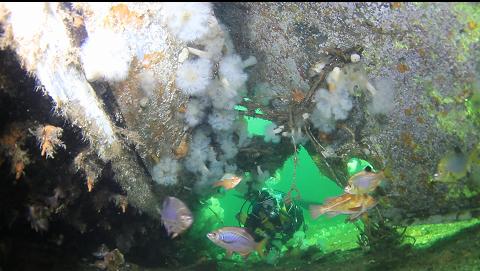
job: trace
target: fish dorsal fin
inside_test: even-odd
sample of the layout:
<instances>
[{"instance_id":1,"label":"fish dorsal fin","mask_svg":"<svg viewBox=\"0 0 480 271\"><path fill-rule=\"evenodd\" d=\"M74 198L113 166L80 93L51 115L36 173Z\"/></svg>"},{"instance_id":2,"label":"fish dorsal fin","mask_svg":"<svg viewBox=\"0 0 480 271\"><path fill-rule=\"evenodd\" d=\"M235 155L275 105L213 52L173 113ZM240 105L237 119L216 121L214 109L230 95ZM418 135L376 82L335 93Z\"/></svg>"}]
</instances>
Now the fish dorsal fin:
<instances>
[{"instance_id":1,"label":"fish dorsal fin","mask_svg":"<svg viewBox=\"0 0 480 271\"><path fill-rule=\"evenodd\" d=\"M221 179L222 180L232 180L235 176L235 175L230 173L226 173L226 175L225 173Z\"/></svg>"},{"instance_id":2,"label":"fish dorsal fin","mask_svg":"<svg viewBox=\"0 0 480 271\"><path fill-rule=\"evenodd\" d=\"M330 206L324 206L329 209L335 207L348 201L351 200L351 196L348 196L344 194L343 195L336 197L332 197L325 199L324 204L324 205L331 204L333 204Z\"/></svg>"},{"instance_id":3,"label":"fish dorsal fin","mask_svg":"<svg viewBox=\"0 0 480 271\"><path fill-rule=\"evenodd\" d=\"M330 203L338 198L339 197L329 197L324 199L324 204Z\"/></svg>"},{"instance_id":4,"label":"fish dorsal fin","mask_svg":"<svg viewBox=\"0 0 480 271\"><path fill-rule=\"evenodd\" d=\"M231 243L235 242L239 239L252 240L253 242L253 238L244 228L236 227L224 227L223 229L224 231L223 236L228 236L224 234L227 233L231 236L230 237L224 238L222 238L222 241L226 243Z\"/></svg>"}]
</instances>

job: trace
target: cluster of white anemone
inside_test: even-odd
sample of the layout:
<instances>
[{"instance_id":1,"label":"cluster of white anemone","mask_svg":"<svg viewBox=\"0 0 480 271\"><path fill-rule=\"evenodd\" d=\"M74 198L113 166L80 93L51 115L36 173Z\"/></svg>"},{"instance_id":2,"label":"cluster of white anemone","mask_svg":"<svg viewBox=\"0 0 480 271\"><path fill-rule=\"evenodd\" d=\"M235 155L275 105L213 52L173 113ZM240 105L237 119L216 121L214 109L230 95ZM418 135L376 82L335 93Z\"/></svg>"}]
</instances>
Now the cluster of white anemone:
<instances>
[{"instance_id":1,"label":"cluster of white anemone","mask_svg":"<svg viewBox=\"0 0 480 271\"><path fill-rule=\"evenodd\" d=\"M246 129L234 108L241 101L248 76L244 69L255 64L257 59L251 57L244 60L235 52L227 30L218 22L213 14L212 7L209 3L170 3L164 5L162 12L164 16L164 23L170 32L177 40L187 43L179 58L180 62L176 72L175 85L188 99L184 116L186 125L193 129L193 138L190 143L189 152L184 161L185 168L200 177L199 187L219 178L225 173L234 173L236 167L232 160L236 155L240 146L246 144ZM221 147L214 149L213 144Z\"/></svg>"}]
</instances>

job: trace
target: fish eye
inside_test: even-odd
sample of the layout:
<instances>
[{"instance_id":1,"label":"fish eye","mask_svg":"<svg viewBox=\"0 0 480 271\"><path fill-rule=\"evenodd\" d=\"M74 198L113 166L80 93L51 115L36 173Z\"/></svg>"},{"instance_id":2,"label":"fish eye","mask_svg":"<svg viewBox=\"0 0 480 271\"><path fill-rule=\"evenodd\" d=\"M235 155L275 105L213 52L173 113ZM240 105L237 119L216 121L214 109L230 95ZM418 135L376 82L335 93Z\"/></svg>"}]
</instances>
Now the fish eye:
<instances>
[{"instance_id":1,"label":"fish eye","mask_svg":"<svg viewBox=\"0 0 480 271\"><path fill-rule=\"evenodd\" d=\"M372 172L372 167L370 166L366 166L364 170L367 172Z\"/></svg>"}]
</instances>

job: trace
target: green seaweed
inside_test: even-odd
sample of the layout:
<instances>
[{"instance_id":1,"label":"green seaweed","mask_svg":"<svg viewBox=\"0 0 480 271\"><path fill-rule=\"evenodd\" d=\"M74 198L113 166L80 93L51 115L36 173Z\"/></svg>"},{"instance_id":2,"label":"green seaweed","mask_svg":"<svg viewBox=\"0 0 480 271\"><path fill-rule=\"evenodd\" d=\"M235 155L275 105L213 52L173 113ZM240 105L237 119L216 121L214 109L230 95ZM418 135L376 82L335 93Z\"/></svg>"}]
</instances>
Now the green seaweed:
<instances>
[{"instance_id":1,"label":"green seaweed","mask_svg":"<svg viewBox=\"0 0 480 271\"><path fill-rule=\"evenodd\" d=\"M476 4L468 3L456 3L453 8L457 15L457 18L460 23L464 25L464 30L460 31L456 39L457 45L457 61L461 62L465 62L466 60L470 59L473 45L478 43L480 40L480 5Z\"/></svg>"}]
</instances>

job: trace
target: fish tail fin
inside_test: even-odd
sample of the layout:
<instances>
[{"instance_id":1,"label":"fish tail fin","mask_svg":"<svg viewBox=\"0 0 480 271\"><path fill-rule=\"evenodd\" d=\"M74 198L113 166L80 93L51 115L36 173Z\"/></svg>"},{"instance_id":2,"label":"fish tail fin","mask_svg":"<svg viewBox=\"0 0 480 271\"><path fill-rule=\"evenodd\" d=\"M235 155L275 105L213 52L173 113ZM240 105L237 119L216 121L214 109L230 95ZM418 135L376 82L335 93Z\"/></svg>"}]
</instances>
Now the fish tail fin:
<instances>
[{"instance_id":1,"label":"fish tail fin","mask_svg":"<svg viewBox=\"0 0 480 271\"><path fill-rule=\"evenodd\" d=\"M264 258L265 256L264 250L266 246L266 244L268 240L268 238L264 238L263 240L256 244L255 249L261 258Z\"/></svg>"},{"instance_id":2,"label":"fish tail fin","mask_svg":"<svg viewBox=\"0 0 480 271\"><path fill-rule=\"evenodd\" d=\"M313 219L319 218L318 217L326 212L326 208L321 205L310 205L309 208L310 213Z\"/></svg>"}]
</instances>

